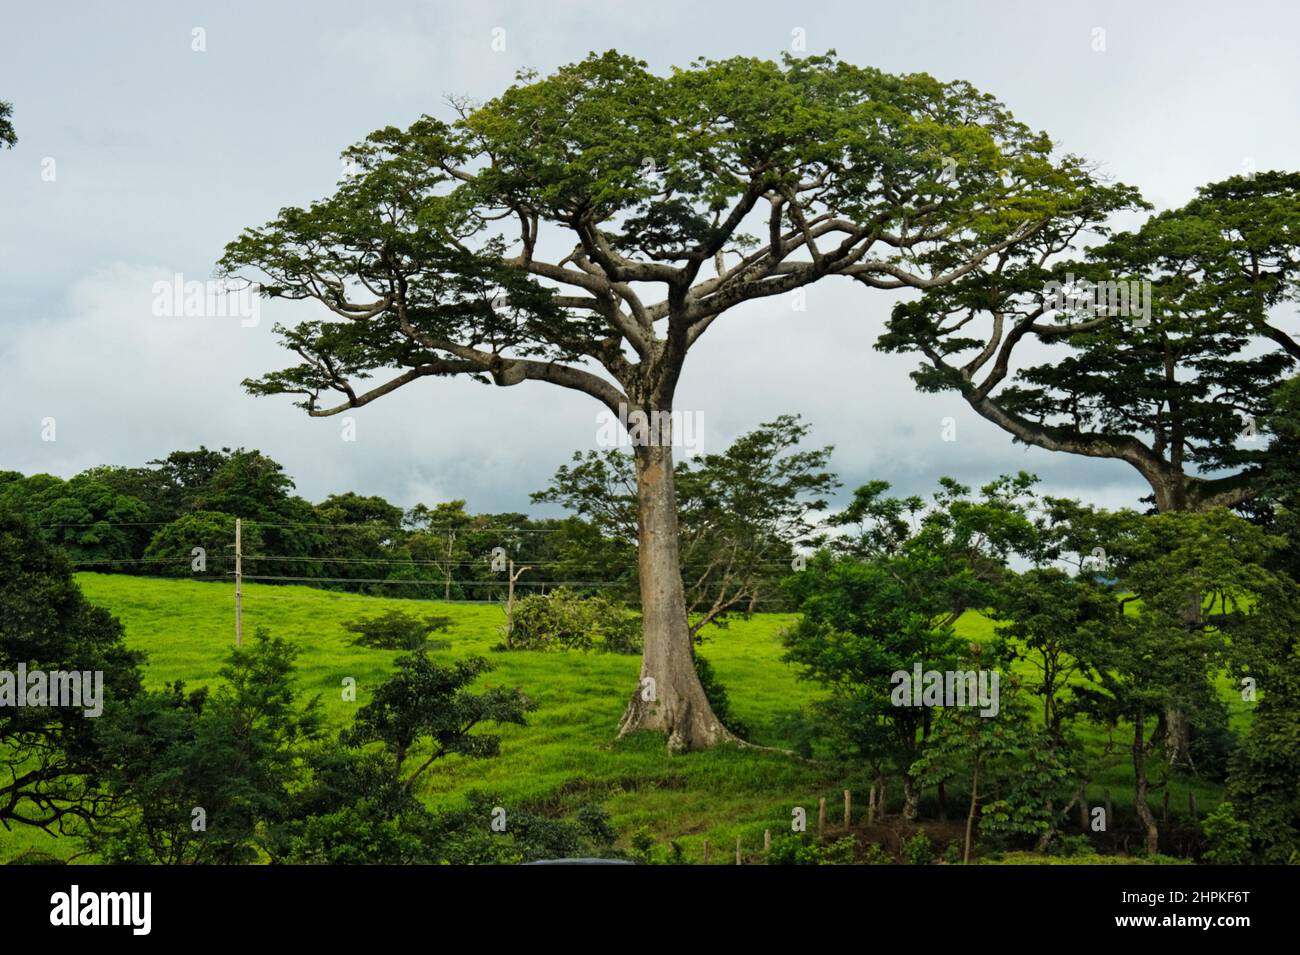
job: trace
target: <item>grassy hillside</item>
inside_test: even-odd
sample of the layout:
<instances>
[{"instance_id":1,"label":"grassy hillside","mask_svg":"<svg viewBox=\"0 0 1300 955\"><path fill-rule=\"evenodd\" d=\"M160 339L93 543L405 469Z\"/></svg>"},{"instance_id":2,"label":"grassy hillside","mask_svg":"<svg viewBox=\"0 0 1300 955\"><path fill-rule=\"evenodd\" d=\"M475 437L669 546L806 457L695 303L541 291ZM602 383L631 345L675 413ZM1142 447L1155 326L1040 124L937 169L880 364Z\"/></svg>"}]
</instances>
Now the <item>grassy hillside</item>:
<instances>
[{"instance_id":1,"label":"grassy hillside","mask_svg":"<svg viewBox=\"0 0 1300 955\"><path fill-rule=\"evenodd\" d=\"M452 756L429 774L421 791L431 805L450 803L472 788L499 794L504 802L543 801L561 806L595 798L603 803L617 829L626 834L646 825L662 841L680 839L689 858L698 859L703 838L717 848L715 859L732 854L737 834L750 849L761 847L763 830L788 831L791 807L806 806L812 819L820 795L834 808L845 785L865 796L865 784L834 769L759 750L727 748L674 758L656 737L613 742L615 727L638 674L639 658L613 655L527 652L493 653L504 617L501 607L355 596L302 587L247 584L244 599L245 639L261 627L300 646L299 681L305 694L319 694L331 721L341 727L389 672L396 653L351 647L342 623L394 608L450 616L449 648L434 653L440 660L483 654L497 665L483 683L519 687L539 704L526 727L504 728L501 757L480 762ZM128 645L147 651L146 678L151 687L182 678L190 687L214 682L233 641L233 594L228 584L156 580L84 573L77 578L88 598L119 616L126 628ZM781 717L814 700L817 688L796 679L795 671L781 661L780 632L795 619L790 615L763 614L721 630L711 627L703 650L730 693L734 713L748 725L754 742L779 747L794 744L782 731ZM54 840L42 833L0 831L0 860L25 847L54 848ZM1094 788L1110 787L1116 807L1127 804L1131 776L1122 760ZM958 626L971 638L990 632L990 621L970 614ZM1213 787L1197 786L1197 799L1204 812L1218 797ZM357 702L344 702L340 688L347 677L356 679ZM1174 806L1186 805L1186 786L1176 784ZM65 856L71 851L65 843L54 850Z\"/></svg>"}]
</instances>

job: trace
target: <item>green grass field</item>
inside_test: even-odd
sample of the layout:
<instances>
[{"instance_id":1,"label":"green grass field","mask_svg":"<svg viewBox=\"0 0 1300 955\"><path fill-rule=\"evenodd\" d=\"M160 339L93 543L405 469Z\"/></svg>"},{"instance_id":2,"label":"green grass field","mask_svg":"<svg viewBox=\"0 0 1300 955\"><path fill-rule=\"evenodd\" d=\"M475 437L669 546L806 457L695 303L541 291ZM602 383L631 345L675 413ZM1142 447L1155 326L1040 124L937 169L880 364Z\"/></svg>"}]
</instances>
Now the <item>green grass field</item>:
<instances>
[{"instance_id":1,"label":"green grass field","mask_svg":"<svg viewBox=\"0 0 1300 955\"><path fill-rule=\"evenodd\" d=\"M497 666L482 683L518 687L539 704L526 726L502 728L502 755L489 761L449 757L428 774L421 792L432 807L457 801L468 790L486 790L509 802L548 803L558 808L593 799L602 802L623 837L645 825L662 841L680 840L689 859L698 860L704 838L717 848L715 861L732 857L737 834L753 852L761 847L763 830L788 831L792 806L803 805L814 819L819 796L836 808L846 785L865 797L865 783L835 768L760 750L729 747L684 756L669 756L661 739L648 736L613 742L625 700L636 683L640 659L630 656L522 651L493 653L505 615L500 607L356 596L299 586L244 585L245 640L260 628L299 645L298 678L304 695L319 694L331 722L341 728L387 674L397 653L350 647L342 623L395 608L451 616L450 648L434 652L442 660L482 654ZM147 652L146 681L152 688L179 678L191 687L214 683L234 640L233 595L230 585L80 573L77 580L90 601L111 610L125 625L128 645ZM753 742L779 748L793 745L780 731L780 717L810 703L818 691L781 660L781 634L794 615L760 614L724 629L710 628L703 650L728 690L735 715L748 724ZM0 860L30 847L66 856L74 852L69 840L56 840L39 832L0 830ZM1131 771L1121 758L1092 787L1097 798L1108 787L1117 808L1130 803ZM972 638L991 631L989 620L971 613L958 626ZM1202 812L1220 797L1213 786L1194 786ZM356 680L357 702L343 701L342 685L350 677ZM1175 783L1176 806L1186 804L1186 785ZM1240 705L1233 711L1234 725L1244 719Z\"/></svg>"}]
</instances>

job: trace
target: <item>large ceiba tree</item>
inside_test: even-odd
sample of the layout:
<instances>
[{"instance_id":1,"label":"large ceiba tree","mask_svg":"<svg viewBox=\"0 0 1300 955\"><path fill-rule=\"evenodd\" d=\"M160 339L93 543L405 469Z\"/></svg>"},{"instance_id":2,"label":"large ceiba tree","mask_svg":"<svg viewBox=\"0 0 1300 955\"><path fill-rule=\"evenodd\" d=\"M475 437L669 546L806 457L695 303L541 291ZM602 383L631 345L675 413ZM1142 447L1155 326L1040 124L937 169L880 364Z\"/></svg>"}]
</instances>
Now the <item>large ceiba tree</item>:
<instances>
[{"instance_id":1,"label":"large ceiba tree","mask_svg":"<svg viewBox=\"0 0 1300 955\"><path fill-rule=\"evenodd\" d=\"M1079 158L1053 156L1049 138L1016 122L1004 106L963 82L942 83L924 74L895 76L825 58L703 61L661 77L636 60L611 51L560 69L545 79L525 72L500 96L481 106L459 105L451 123L425 116L406 129L383 128L343 154L351 169L332 196L303 209L290 207L229 245L222 261L227 274L255 281L267 297L311 300L326 310L280 332L300 363L245 384L255 394L296 394L312 416L333 415L371 402L422 378L462 375L502 387L540 381L590 395L614 413L670 414L687 353L720 316L749 301L791 293L834 275L879 289L936 289L1034 237L1114 206L1123 190L1100 186ZM694 669L680 569L671 441L634 433L638 507L639 572L645 637L641 682L632 692L620 730L665 732L673 749L703 748L731 737L710 709Z\"/></svg>"}]
</instances>

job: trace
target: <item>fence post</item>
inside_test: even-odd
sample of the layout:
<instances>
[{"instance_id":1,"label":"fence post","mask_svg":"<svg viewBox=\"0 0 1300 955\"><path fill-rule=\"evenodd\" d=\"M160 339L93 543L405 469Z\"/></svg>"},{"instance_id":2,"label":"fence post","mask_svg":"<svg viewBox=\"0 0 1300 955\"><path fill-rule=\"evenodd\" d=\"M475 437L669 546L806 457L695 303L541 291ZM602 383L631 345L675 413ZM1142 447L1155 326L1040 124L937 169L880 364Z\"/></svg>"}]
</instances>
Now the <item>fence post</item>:
<instances>
[{"instance_id":1,"label":"fence post","mask_svg":"<svg viewBox=\"0 0 1300 955\"><path fill-rule=\"evenodd\" d=\"M703 858L704 864L709 864L710 859L709 842L706 838L703 842Z\"/></svg>"},{"instance_id":2,"label":"fence post","mask_svg":"<svg viewBox=\"0 0 1300 955\"><path fill-rule=\"evenodd\" d=\"M736 841L736 865L742 865L742 837L737 834Z\"/></svg>"},{"instance_id":3,"label":"fence post","mask_svg":"<svg viewBox=\"0 0 1300 955\"><path fill-rule=\"evenodd\" d=\"M847 831L851 826L851 802L852 798L850 789L844 789L844 827Z\"/></svg>"},{"instance_id":4,"label":"fence post","mask_svg":"<svg viewBox=\"0 0 1300 955\"><path fill-rule=\"evenodd\" d=\"M823 796L819 801L819 805L817 831L818 839L821 840L824 838L824 834L826 819L826 800Z\"/></svg>"}]
</instances>

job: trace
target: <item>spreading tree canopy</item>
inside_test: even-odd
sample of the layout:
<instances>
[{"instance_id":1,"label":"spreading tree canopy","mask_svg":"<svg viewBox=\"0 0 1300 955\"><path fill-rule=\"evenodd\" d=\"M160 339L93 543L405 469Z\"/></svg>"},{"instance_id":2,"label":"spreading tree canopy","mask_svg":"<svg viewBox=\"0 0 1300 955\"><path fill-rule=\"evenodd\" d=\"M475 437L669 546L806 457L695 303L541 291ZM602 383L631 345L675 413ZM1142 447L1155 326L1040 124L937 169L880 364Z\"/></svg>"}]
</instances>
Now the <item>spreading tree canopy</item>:
<instances>
[{"instance_id":1,"label":"spreading tree canopy","mask_svg":"<svg viewBox=\"0 0 1300 955\"><path fill-rule=\"evenodd\" d=\"M1148 481L1158 510L1200 510L1249 501L1266 490L1270 397L1300 360L1300 342L1276 324L1277 313L1300 294L1300 174L1264 173L1205 186L1187 206L1152 217L1138 230L1113 235L1078 260L1062 259L1075 235L1040 236L989 257L984 267L896 309L880 349L921 353L926 362L913 377L924 390L957 390L975 411L1026 443L1052 450L1127 461ZM1112 300L1092 309L1062 310L1044 288L1070 282L1150 283L1150 295L1128 300L1150 314L1120 314Z\"/></svg>"}]
</instances>

